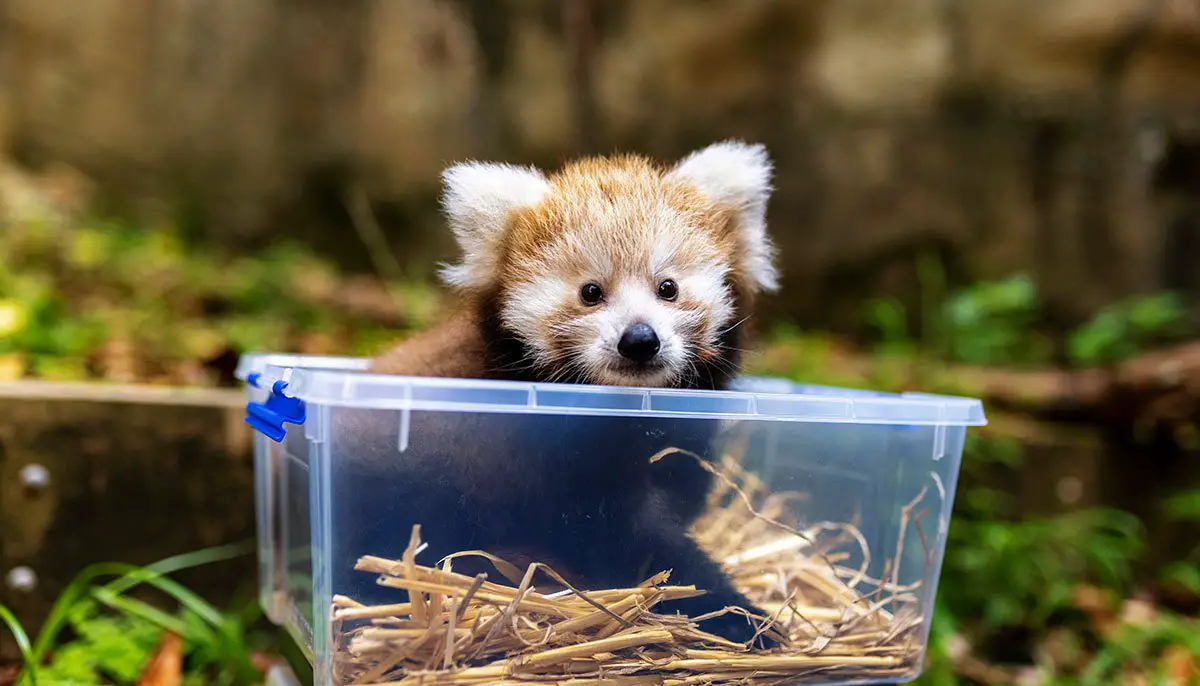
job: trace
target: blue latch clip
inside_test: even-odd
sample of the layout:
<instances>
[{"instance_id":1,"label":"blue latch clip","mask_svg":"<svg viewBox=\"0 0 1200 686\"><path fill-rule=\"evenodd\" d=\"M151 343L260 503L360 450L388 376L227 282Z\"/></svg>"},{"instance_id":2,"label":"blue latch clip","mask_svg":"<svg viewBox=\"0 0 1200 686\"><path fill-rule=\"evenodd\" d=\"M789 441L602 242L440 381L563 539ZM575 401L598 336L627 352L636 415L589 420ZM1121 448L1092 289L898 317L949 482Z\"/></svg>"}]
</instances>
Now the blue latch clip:
<instances>
[{"instance_id":1,"label":"blue latch clip","mask_svg":"<svg viewBox=\"0 0 1200 686\"><path fill-rule=\"evenodd\" d=\"M265 403L251 402L247 404L245 422L259 432L276 442L281 442L286 433L284 423L302 425L305 421L305 405L300 399L287 396L284 392L288 384L283 381L277 381L272 384L270 393ZM254 373L247 376L247 382L257 388L260 374Z\"/></svg>"}]
</instances>

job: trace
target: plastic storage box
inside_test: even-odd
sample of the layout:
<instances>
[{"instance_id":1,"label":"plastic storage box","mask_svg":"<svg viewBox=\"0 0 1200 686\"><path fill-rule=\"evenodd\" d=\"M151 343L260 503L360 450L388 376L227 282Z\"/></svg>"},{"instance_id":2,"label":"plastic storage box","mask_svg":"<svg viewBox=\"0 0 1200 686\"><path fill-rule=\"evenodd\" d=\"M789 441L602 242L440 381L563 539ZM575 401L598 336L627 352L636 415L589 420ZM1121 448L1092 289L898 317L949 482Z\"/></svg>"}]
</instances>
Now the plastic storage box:
<instances>
[{"instance_id":1,"label":"plastic storage box","mask_svg":"<svg viewBox=\"0 0 1200 686\"><path fill-rule=\"evenodd\" d=\"M281 545L288 540L293 540L289 531L285 530L288 499L284 491L289 466L280 444L260 432L253 434L256 505L256 532L259 575L259 602L270 621L280 625L287 624L288 603L284 593L283 571L288 568L287 551ZM259 384L258 377L270 366L282 370L304 365L309 368L351 372L365 369L366 360L355 358L276 354L246 354L241 357L235 374L244 384L247 403L265 403L271 394L270 385ZM310 534L306 529L297 540L308 540ZM309 551L303 550L303 560L309 560Z\"/></svg>"},{"instance_id":2,"label":"plastic storage box","mask_svg":"<svg viewBox=\"0 0 1200 686\"><path fill-rule=\"evenodd\" d=\"M987 423L978 400L920 394L883 394L747 377L729 392L658 390L367 375L362 359L253 354L238 367L248 393L247 420L255 429L261 600L270 619L286 627L312 660L316 685L397 682L405 676L445 683L594 680L824 683L902 683L920 674L967 427ZM757 621L722 608L728 598L746 600ZM740 640L770 641L743 648Z\"/></svg>"}]
</instances>

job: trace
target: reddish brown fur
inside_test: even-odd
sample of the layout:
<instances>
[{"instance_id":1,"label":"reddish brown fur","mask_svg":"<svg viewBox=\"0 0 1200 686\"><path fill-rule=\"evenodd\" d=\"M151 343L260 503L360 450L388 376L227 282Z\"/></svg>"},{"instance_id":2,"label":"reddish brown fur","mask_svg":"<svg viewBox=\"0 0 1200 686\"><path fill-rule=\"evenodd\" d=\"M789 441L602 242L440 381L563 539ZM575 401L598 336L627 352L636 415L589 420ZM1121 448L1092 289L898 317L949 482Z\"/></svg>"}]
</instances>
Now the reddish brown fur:
<instances>
[{"instance_id":1,"label":"reddish brown fur","mask_svg":"<svg viewBox=\"0 0 1200 686\"><path fill-rule=\"evenodd\" d=\"M455 378L487 378L485 366L485 344L473 311L469 308L461 308L443 322L404 341L373 359L369 367L369 371L382 374Z\"/></svg>"},{"instance_id":2,"label":"reddish brown fur","mask_svg":"<svg viewBox=\"0 0 1200 686\"><path fill-rule=\"evenodd\" d=\"M696 190L686 185L666 182L663 178L666 169L647 158L635 155L586 158L572 162L550 177L551 193L541 204L515 214L502 250L508 258L498 279L501 283L516 276L513 271L520 268L513 263L522 258L535 258L538 251L570 229L608 246L626 264L642 264L647 246L644 224L604 222L603 217L643 217L649 221L649 214L660 202L686 217L692 225L707 235L708 240L681 243L681 247L705 249L709 255L732 256L739 250L731 213L727 208L712 208ZM741 280L743 276L735 272L735 278ZM600 230L587 231L589 226Z\"/></svg>"}]
</instances>

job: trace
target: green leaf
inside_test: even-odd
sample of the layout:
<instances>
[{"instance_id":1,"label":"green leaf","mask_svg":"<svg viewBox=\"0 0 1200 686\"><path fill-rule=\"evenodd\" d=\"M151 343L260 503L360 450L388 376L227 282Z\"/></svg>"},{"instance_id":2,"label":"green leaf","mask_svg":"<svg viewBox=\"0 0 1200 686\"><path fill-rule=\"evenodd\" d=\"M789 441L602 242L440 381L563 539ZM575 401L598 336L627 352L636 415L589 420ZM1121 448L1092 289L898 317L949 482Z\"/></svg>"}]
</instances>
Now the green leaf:
<instances>
[{"instance_id":1,"label":"green leaf","mask_svg":"<svg viewBox=\"0 0 1200 686\"><path fill-rule=\"evenodd\" d=\"M39 661L35 658L30 640L22 625L13 613L5 606L0 603L0 618L14 638L23 661L22 678L31 686L36 686Z\"/></svg>"},{"instance_id":2,"label":"green leaf","mask_svg":"<svg viewBox=\"0 0 1200 686\"><path fill-rule=\"evenodd\" d=\"M220 623L220 613L189 590L161 576L182 569L229 559L245 554L247 547L242 545L212 548L172 557L142 568L116 563L99 563L87 567L73 579L55 601L34 644L34 658L40 662L67 621L72 609L80 600L89 598L89 584L99 576L120 576L104 586L113 593L121 593L142 583L148 583L171 595L215 626Z\"/></svg>"},{"instance_id":3,"label":"green leaf","mask_svg":"<svg viewBox=\"0 0 1200 686\"><path fill-rule=\"evenodd\" d=\"M1174 562L1163 568L1162 576L1165 581L1173 582L1182 586L1191 593L1200 595L1200 566L1194 563L1184 562Z\"/></svg>"},{"instance_id":4,"label":"green leaf","mask_svg":"<svg viewBox=\"0 0 1200 686\"><path fill-rule=\"evenodd\" d=\"M92 590L92 596L99 602L110 608L120 611L128 615L139 618L180 636L186 640L199 642L211 639L211 631L193 630L180 619L141 601L119 595L105 588L98 588Z\"/></svg>"},{"instance_id":5,"label":"green leaf","mask_svg":"<svg viewBox=\"0 0 1200 686\"><path fill-rule=\"evenodd\" d=\"M57 650L50 665L40 670L43 678L55 686L95 686L103 681L99 673L95 653L87 642L75 642L63 646Z\"/></svg>"},{"instance_id":6,"label":"green leaf","mask_svg":"<svg viewBox=\"0 0 1200 686\"><path fill-rule=\"evenodd\" d=\"M948 346L939 345L953 358L976 364L1011 363L1025 364L1045 361L1049 350L1045 341L1031 330L1038 307L1036 289L1032 280L1026 275L1017 275L998 282L979 284L954 294L941 308L940 321L935 324L939 337L950 341Z\"/></svg>"},{"instance_id":7,"label":"green leaf","mask_svg":"<svg viewBox=\"0 0 1200 686\"><path fill-rule=\"evenodd\" d=\"M119 683L134 682L150 658L155 647L161 639L162 632L160 628L143 621L124 616L97 616L79 623L74 627L88 650L95 669L112 677ZM81 643L77 640L72 645Z\"/></svg>"},{"instance_id":8,"label":"green leaf","mask_svg":"<svg viewBox=\"0 0 1200 686\"><path fill-rule=\"evenodd\" d=\"M909 339L904 306L899 301L893 298L869 300L864 306L864 320L876 329L884 343L897 343Z\"/></svg>"},{"instance_id":9,"label":"green leaf","mask_svg":"<svg viewBox=\"0 0 1200 686\"><path fill-rule=\"evenodd\" d=\"M1200 490L1193 490L1169 496L1163 503L1163 510L1167 517L1177 521L1200 521Z\"/></svg>"},{"instance_id":10,"label":"green leaf","mask_svg":"<svg viewBox=\"0 0 1200 686\"><path fill-rule=\"evenodd\" d=\"M1187 309L1179 295L1171 292L1165 292L1133 300L1127 304L1127 316L1132 328L1140 334L1150 334L1168 331L1183 321L1187 315Z\"/></svg>"}]
</instances>

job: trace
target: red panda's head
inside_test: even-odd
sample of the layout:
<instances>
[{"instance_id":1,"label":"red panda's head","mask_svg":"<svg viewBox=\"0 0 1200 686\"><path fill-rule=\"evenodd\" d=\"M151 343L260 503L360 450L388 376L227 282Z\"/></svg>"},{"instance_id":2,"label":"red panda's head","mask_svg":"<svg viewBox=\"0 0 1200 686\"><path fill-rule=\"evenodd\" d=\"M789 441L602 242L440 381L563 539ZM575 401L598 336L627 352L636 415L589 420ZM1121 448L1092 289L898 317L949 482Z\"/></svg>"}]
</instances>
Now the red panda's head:
<instances>
[{"instance_id":1,"label":"red panda's head","mask_svg":"<svg viewBox=\"0 0 1200 686\"><path fill-rule=\"evenodd\" d=\"M448 284L495 303L496 314L507 334L521 341L538 378L610 385L680 386L705 365L731 366L737 357L726 335L744 319L756 293L778 287L772 246L765 229L765 210L771 189L772 166L762 146L725 141L695 152L668 169L636 155L581 159L548 176L533 168L473 162L454 165L445 172L444 207L464 258L442 272Z\"/></svg>"}]
</instances>

